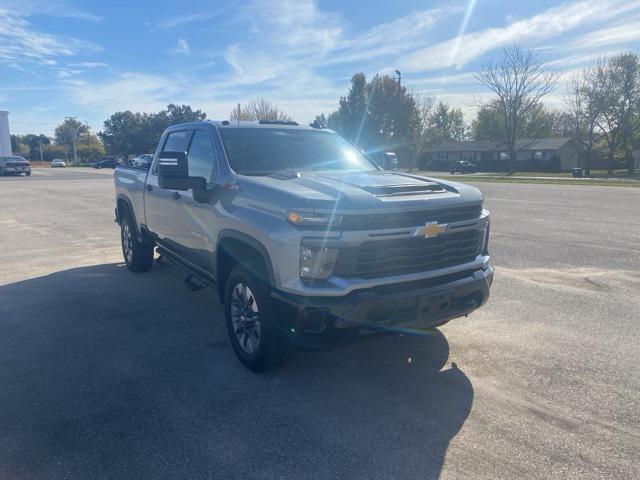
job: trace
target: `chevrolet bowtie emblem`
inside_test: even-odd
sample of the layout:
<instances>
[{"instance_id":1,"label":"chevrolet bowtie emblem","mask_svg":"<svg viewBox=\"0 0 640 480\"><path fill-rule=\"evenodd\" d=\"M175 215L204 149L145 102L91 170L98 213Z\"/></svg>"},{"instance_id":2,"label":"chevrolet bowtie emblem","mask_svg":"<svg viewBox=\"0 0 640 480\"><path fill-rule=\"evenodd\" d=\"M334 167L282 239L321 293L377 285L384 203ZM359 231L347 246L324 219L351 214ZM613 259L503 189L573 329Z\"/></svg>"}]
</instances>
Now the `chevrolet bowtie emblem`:
<instances>
[{"instance_id":1,"label":"chevrolet bowtie emblem","mask_svg":"<svg viewBox=\"0 0 640 480\"><path fill-rule=\"evenodd\" d=\"M432 238L436 237L441 234L446 232L447 228L447 224L439 224L436 222L427 222L424 227L419 227L416 231L414 235L417 236L423 236L426 238Z\"/></svg>"}]
</instances>

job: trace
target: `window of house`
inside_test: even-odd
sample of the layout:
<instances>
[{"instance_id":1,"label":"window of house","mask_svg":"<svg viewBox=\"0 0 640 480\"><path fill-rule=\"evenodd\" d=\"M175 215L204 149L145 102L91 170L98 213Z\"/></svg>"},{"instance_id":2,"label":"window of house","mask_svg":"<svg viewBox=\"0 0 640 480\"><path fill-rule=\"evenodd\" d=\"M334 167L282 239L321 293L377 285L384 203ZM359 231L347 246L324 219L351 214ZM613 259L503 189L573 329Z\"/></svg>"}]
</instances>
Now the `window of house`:
<instances>
[{"instance_id":1,"label":"window of house","mask_svg":"<svg viewBox=\"0 0 640 480\"><path fill-rule=\"evenodd\" d=\"M463 161L472 161L474 160L474 156L473 152L462 152L460 156L460 159Z\"/></svg>"},{"instance_id":2,"label":"window of house","mask_svg":"<svg viewBox=\"0 0 640 480\"><path fill-rule=\"evenodd\" d=\"M447 152L439 152L438 155L438 159L441 160L445 160L449 157L448 156Z\"/></svg>"}]
</instances>

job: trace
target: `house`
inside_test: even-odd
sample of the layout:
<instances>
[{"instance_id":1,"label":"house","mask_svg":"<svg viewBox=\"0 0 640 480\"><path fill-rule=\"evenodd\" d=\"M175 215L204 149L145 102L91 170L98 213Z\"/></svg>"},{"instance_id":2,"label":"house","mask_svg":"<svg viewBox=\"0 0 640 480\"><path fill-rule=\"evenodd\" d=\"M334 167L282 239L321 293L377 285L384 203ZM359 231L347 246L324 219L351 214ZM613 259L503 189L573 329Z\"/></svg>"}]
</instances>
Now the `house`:
<instances>
[{"instance_id":1,"label":"house","mask_svg":"<svg viewBox=\"0 0 640 480\"><path fill-rule=\"evenodd\" d=\"M8 119L8 112L0 110L0 157L7 156L11 156L12 154L9 126Z\"/></svg>"},{"instance_id":2,"label":"house","mask_svg":"<svg viewBox=\"0 0 640 480\"><path fill-rule=\"evenodd\" d=\"M516 156L514 164L514 171L540 171L553 172L566 171L578 166L584 148L582 144L571 138L540 138L518 140L516 144ZM421 167L434 170L448 170L454 161L464 160L475 163L480 171L507 171L508 157L504 144L499 142L469 141L462 141L435 145L429 148L421 160Z\"/></svg>"}]
</instances>

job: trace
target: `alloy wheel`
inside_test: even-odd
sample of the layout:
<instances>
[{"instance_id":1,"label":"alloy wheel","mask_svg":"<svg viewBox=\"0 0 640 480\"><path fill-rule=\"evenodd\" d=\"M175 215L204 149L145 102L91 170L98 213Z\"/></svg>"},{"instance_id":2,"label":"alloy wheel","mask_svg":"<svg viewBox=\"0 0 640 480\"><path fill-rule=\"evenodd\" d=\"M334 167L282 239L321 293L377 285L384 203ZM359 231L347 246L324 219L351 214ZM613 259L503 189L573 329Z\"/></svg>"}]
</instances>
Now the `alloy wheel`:
<instances>
[{"instance_id":1,"label":"alloy wheel","mask_svg":"<svg viewBox=\"0 0 640 480\"><path fill-rule=\"evenodd\" d=\"M252 355L256 353L260 345L261 339L261 325L258 306L254 294L246 284L239 282L233 289L231 296L231 318L234 332L241 349L247 354Z\"/></svg>"}]
</instances>

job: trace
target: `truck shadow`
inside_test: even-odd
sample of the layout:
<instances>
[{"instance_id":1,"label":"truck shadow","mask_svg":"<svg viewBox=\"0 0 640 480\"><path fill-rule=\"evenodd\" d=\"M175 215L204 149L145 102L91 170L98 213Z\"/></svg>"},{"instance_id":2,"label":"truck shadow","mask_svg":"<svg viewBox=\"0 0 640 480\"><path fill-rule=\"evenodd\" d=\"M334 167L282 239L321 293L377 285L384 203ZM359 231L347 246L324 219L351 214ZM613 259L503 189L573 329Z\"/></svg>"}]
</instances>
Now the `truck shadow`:
<instances>
[{"instance_id":1,"label":"truck shadow","mask_svg":"<svg viewBox=\"0 0 640 480\"><path fill-rule=\"evenodd\" d=\"M461 368L445 367L449 353L446 338L438 331L419 336L380 336L324 354L298 354L282 369L267 375L256 375L244 369L234 357L224 326L222 308L210 289L192 293L180 285L183 277L177 269L155 269L149 274L133 275L118 263L72 269L0 287L0 478L408 478L438 478L450 442L468 417L473 400L473 387Z\"/></svg>"}]
</instances>

